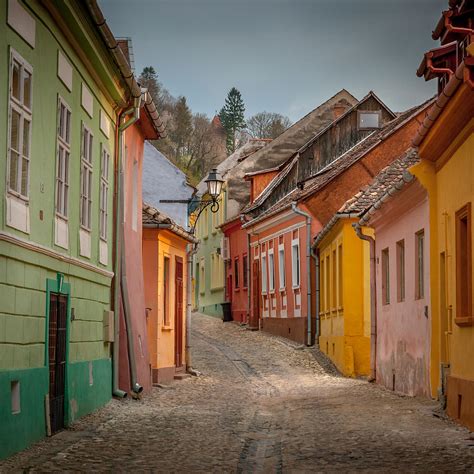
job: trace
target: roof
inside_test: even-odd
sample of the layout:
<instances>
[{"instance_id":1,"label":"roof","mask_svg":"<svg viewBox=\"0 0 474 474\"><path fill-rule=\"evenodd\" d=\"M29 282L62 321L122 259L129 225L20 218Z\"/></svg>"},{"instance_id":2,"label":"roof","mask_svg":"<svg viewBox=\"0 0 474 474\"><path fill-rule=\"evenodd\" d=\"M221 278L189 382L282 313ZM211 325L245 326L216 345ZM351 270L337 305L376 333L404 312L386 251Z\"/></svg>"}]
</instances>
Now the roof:
<instances>
[{"instance_id":1,"label":"roof","mask_svg":"<svg viewBox=\"0 0 474 474\"><path fill-rule=\"evenodd\" d=\"M263 148L259 150L250 157L230 170L227 175L228 203L233 200L232 205L238 213L249 202L249 190L248 185L244 180L245 174L260 170L273 168L284 163L303 145L316 133L334 120L333 107L338 104L350 108L359 101L347 91L343 89L296 122Z\"/></svg>"},{"instance_id":2,"label":"roof","mask_svg":"<svg viewBox=\"0 0 474 474\"><path fill-rule=\"evenodd\" d=\"M401 189L405 184L412 181L415 177L407 170L412 166L419 162L419 157L415 148L410 148L401 156L381 171L366 188L362 190L346 202L341 208L322 229L315 238L313 246L317 246L340 219L347 218L360 218L364 215L374 206L383 200L384 196L391 195L397 190Z\"/></svg>"},{"instance_id":3,"label":"roof","mask_svg":"<svg viewBox=\"0 0 474 474\"><path fill-rule=\"evenodd\" d=\"M197 243L198 239L195 238L193 234L189 232L179 225L167 215L161 211L143 202L142 209L142 226L161 226L165 229L192 243Z\"/></svg>"},{"instance_id":4,"label":"roof","mask_svg":"<svg viewBox=\"0 0 474 474\"><path fill-rule=\"evenodd\" d=\"M256 223L271 216L291 207L292 202L299 201L309 196L318 191L328 184L335 178L342 173L403 126L416 115L428 107L434 102L434 97L419 105L408 110L398 116L387 124L381 129L374 132L361 141L355 146L341 155L322 169L315 175L301 183L301 188L295 188L293 191L249 222Z\"/></svg>"}]
</instances>

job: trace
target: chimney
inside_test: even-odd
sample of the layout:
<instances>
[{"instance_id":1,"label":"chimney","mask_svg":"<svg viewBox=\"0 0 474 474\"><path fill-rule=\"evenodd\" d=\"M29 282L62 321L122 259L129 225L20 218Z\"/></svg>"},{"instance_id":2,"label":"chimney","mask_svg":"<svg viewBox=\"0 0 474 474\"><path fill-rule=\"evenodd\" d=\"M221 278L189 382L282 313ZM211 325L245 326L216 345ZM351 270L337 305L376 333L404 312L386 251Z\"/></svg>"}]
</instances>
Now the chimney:
<instances>
[{"instance_id":1,"label":"chimney","mask_svg":"<svg viewBox=\"0 0 474 474\"><path fill-rule=\"evenodd\" d=\"M334 120L337 120L347 109L347 107L340 103L338 103L334 105L332 109L333 113Z\"/></svg>"}]
</instances>

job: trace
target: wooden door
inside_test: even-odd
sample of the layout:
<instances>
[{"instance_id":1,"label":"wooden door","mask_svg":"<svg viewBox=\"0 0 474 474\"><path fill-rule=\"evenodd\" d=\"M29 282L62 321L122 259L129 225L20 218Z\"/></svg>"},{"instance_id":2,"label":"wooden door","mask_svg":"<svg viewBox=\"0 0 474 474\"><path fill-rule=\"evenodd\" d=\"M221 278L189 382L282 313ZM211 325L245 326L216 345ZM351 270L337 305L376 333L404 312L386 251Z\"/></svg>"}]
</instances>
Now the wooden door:
<instances>
[{"instance_id":1,"label":"wooden door","mask_svg":"<svg viewBox=\"0 0 474 474\"><path fill-rule=\"evenodd\" d=\"M250 326L254 328L259 327L260 309L260 282L259 261L255 259L253 263L252 274L252 313L250 319Z\"/></svg>"},{"instance_id":2,"label":"wooden door","mask_svg":"<svg viewBox=\"0 0 474 474\"><path fill-rule=\"evenodd\" d=\"M182 356L183 348L183 273L183 261L181 257L176 257L175 266L175 366L180 368L183 364Z\"/></svg>"},{"instance_id":3,"label":"wooden door","mask_svg":"<svg viewBox=\"0 0 474 474\"><path fill-rule=\"evenodd\" d=\"M65 383L66 369L66 349L67 307L67 296L55 293L50 293L48 353L49 357L49 385L50 417L51 433L54 433L64 428Z\"/></svg>"}]
</instances>

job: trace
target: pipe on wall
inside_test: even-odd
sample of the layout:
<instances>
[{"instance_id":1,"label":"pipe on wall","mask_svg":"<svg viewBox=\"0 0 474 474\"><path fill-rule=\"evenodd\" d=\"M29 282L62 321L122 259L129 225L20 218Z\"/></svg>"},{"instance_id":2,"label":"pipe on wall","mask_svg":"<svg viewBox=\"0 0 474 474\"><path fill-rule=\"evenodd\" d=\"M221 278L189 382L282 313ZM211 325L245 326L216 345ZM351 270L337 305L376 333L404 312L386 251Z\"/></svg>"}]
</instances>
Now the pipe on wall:
<instances>
[{"instance_id":1,"label":"pipe on wall","mask_svg":"<svg viewBox=\"0 0 474 474\"><path fill-rule=\"evenodd\" d=\"M194 373L192 366L191 341L191 321L192 299L192 281L193 261L193 257L196 253L198 249L198 243L188 244L187 255L187 286L186 293L187 297L186 312L186 328L185 332L186 336L185 347L185 356L186 370L190 373Z\"/></svg>"},{"instance_id":2,"label":"pipe on wall","mask_svg":"<svg viewBox=\"0 0 474 474\"><path fill-rule=\"evenodd\" d=\"M296 202L293 202L291 206L293 212L306 218L306 227L307 247L306 251L307 267L307 345L310 346L312 345L311 329L311 273L310 269L311 257L311 225L312 219L310 215L302 210L298 209Z\"/></svg>"},{"instance_id":3,"label":"pipe on wall","mask_svg":"<svg viewBox=\"0 0 474 474\"><path fill-rule=\"evenodd\" d=\"M136 364L134 351L133 336L130 319L130 304L128 296L128 289L126 276L125 257L125 253L123 248L124 240L124 178L123 155L123 138L125 130L137 121L140 115L140 98L135 98L133 106L121 114L119 118L118 139L118 158L119 178L117 184L117 194L118 198L116 226L115 231L116 244L115 251L115 274L114 297L114 334L113 357L113 395L122 398L126 397L126 393L118 388L119 370L119 350L120 332L119 330L120 300L119 296L121 291L123 301L125 321L127 328L128 345L130 369L132 384L132 390L139 394L144 388L137 382L136 375ZM133 114L133 116L120 125L122 119L131 114Z\"/></svg>"},{"instance_id":4,"label":"pipe on wall","mask_svg":"<svg viewBox=\"0 0 474 474\"><path fill-rule=\"evenodd\" d=\"M375 240L373 237L363 234L361 226L357 223L352 223L353 227L358 237L362 240L369 242L370 250L370 280L371 302L371 376L370 381L376 381L376 364L377 342L377 308L376 279L376 268L375 245Z\"/></svg>"}]
</instances>

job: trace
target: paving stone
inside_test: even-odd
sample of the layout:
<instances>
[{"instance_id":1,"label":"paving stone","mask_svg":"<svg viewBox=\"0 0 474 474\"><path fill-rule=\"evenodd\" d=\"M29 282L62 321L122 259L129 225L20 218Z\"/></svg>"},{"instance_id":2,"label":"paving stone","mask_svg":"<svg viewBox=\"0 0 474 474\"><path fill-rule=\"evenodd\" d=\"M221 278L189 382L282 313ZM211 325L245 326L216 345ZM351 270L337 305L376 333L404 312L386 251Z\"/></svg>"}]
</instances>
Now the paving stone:
<instances>
[{"instance_id":1,"label":"paving stone","mask_svg":"<svg viewBox=\"0 0 474 474\"><path fill-rule=\"evenodd\" d=\"M157 387L141 400L113 400L102 409L77 421L71 428L0 463L0 472L21 471L38 472L61 471L136 472L319 472L350 471L433 472L472 471L474 464L473 440L469 432L446 419L432 416L438 405L432 401L401 396L365 381L340 377L316 350L299 349L261 332L246 331L236 325L223 323L218 319L196 314L193 318L192 354L194 368L202 374L171 383L172 391Z\"/></svg>"}]
</instances>

